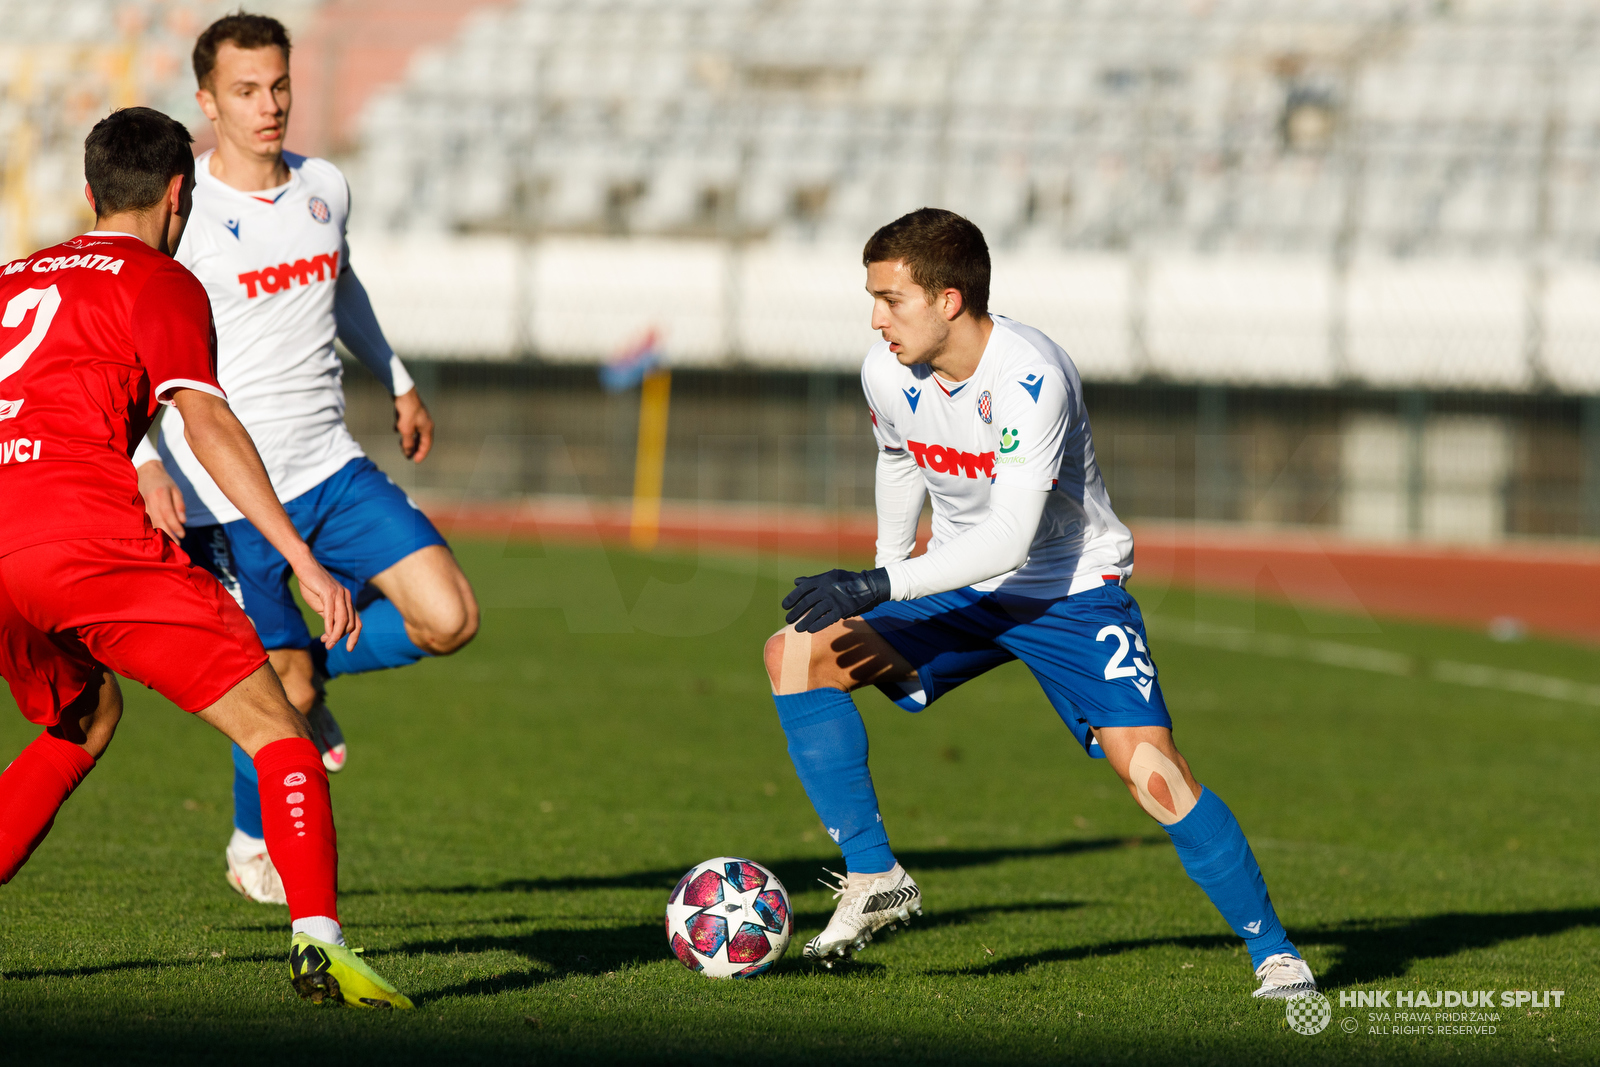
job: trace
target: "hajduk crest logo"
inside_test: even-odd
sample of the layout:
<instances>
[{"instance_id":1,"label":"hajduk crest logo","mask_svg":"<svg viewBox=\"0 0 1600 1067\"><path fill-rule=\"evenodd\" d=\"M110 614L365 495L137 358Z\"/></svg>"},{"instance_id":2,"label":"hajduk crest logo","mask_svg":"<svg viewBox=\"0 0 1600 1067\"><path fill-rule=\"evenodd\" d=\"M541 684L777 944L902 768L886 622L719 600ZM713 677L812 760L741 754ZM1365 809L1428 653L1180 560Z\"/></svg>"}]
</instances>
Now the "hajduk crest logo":
<instances>
[{"instance_id":1,"label":"hajduk crest logo","mask_svg":"<svg viewBox=\"0 0 1600 1067\"><path fill-rule=\"evenodd\" d=\"M311 216L320 223L329 223L331 218L331 211L326 201L319 197L314 196L309 199L308 206Z\"/></svg>"},{"instance_id":2,"label":"hajduk crest logo","mask_svg":"<svg viewBox=\"0 0 1600 1067\"><path fill-rule=\"evenodd\" d=\"M1325 997L1319 992L1311 991L1297 994L1287 999L1285 1009L1286 1022L1293 1029L1302 1035L1311 1036L1316 1035L1326 1028L1331 1020L1332 1011L1331 1006Z\"/></svg>"},{"instance_id":3,"label":"hajduk crest logo","mask_svg":"<svg viewBox=\"0 0 1600 1067\"><path fill-rule=\"evenodd\" d=\"M992 400L991 393L986 390L979 395L977 406L978 413L980 417L985 424L990 424L992 421Z\"/></svg>"}]
</instances>

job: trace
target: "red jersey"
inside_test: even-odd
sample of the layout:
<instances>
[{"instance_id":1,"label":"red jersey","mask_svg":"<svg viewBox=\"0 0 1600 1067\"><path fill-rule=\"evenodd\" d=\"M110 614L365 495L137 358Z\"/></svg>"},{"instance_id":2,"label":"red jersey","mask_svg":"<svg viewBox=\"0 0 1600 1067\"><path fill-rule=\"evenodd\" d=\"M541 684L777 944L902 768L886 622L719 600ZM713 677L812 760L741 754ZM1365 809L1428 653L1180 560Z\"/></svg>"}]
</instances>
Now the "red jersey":
<instances>
[{"instance_id":1,"label":"red jersey","mask_svg":"<svg viewBox=\"0 0 1600 1067\"><path fill-rule=\"evenodd\" d=\"M225 396L216 379L216 345L208 297L200 281L174 260L126 233L92 232L0 267L0 557L30 545L75 538L138 538L150 529L130 457L159 409L179 387Z\"/></svg>"}]
</instances>

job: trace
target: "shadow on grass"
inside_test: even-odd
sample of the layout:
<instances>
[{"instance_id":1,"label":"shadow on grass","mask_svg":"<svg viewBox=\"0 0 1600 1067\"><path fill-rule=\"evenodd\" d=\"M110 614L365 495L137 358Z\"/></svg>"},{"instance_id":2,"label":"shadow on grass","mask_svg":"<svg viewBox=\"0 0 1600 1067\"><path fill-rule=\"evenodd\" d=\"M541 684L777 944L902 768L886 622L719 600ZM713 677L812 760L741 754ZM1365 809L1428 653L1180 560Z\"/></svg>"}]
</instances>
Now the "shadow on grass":
<instances>
[{"instance_id":1,"label":"shadow on grass","mask_svg":"<svg viewBox=\"0 0 1600 1067\"><path fill-rule=\"evenodd\" d=\"M661 963L667 956L662 923L655 921L607 928L542 930L510 935L484 935L415 941L394 946L389 952L424 954L507 952L520 956L528 965L527 969L466 981L412 998L420 1004L449 997L489 996L528 988L574 975L605 973L625 968ZM1053 901L948 910L921 917L911 924L914 929L950 927L997 915L1068 911L1086 906L1080 901ZM795 926L822 926L830 912L795 913ZM780 964L779 971L810 970L811 966L795 960ZM859 965L836 973L863 969Z\"/></svg>"},{"instance_id":2,"label":"shadow on grass","mask_svg":"<svg viewBox=\"0 0 1600 1067\"><path fill-rule=\"evenodd\" d=\"M1450 913L1412 918L1359 920L1329 926L1289 930L1291 939L1301 946L1327 946L1333 950L1337 961L1318 978L1324 988L1366 984L1404 974L1417 960L1442 958L1528 937L1545 937L1580 928L1600 926L1600 908L1496 913ZM1016 974L1038 965L1107 956L1166 946L1205 949L1226 948L1240 944L1237 938L1224 935L1204 935L1109 942L1037 952L995 961L986 965L933 972L940 975L966 977Z\"/></svg>"},{"instance_id":3,"label":"shadow on grass","mask_svg":"<svg viewBox=\"0 0 1600 1067\"><path fill-rule=\"evenodd\" d=\"M4 972L3 977L8 980L17 980L55 978L77 978L128 971L153 970L163 966L170 967L177 965L172 961L142 960L128 960L109 964L68 968L11 969Z\"/></svg>"},{"instance_id":4,"label":"shadow on grass","mask_svg":"<svg viewBox=\"0 0 1600 1067\"><path fill-rule=\"evenodd\" d=\"M1144 846L1171 847L1166 836L1066 840L1052 845L981 849L945 849L897 851L895 856L909 871L956 870L985 866L1010 860L1048 858ZM341 891L341 896L368 896L400 894L478 894L619 889L650 889L671 890L687 868L664 868L611 875L516 879L487 884L403 888L390 890L358 889ZM810 890L825 867L842 869L838 861L792 860L766 864L792 894Z\"/></svg>"}]
</instances>

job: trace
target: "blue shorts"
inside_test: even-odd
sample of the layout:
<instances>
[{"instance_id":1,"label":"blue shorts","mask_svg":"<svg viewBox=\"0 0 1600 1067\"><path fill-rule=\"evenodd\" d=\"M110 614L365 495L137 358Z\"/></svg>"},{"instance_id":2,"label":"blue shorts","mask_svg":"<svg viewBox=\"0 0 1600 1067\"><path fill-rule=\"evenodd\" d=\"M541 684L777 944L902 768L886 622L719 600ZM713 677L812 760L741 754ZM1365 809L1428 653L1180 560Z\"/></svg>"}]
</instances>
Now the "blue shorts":
<instances>
[{"instance_id":1,"label":"blue shorts","mask_svg":"<svg viewBox=\"0 0 1600 1067\"><path fill-rule=\"evenodd\" d=\"M1145 626L1136 601L1118 584L1109 584L1061 599L1044 600L962 589L911 600L885 603L861 616L917 670L921 695L892 682L879 688L905 710L920 711L945 693L999 665L1018 658L1028 666L1058 714L1091 757L1105 757L1090 727L1172 726L1146 643Z\"/></svg>"},{"instance_id":2,"label":"blue shorts","mask_svg":"<svg viewBox=\"0 0 1600 1067\"><path fill-rule=\"evenodd\" d=\"M355 595L358 606L378 598L366 585L371 578L421 548L447 544L428 518L393 481L366 457L358 457L311 490L284 504L285 510L319 562ZM182 545L195 563L212 572L242 605L267 649L308 648L313 640L289 587L291 568L286 560L247 519L221 525L188 529Z\"/></svg>"}]
</instances>

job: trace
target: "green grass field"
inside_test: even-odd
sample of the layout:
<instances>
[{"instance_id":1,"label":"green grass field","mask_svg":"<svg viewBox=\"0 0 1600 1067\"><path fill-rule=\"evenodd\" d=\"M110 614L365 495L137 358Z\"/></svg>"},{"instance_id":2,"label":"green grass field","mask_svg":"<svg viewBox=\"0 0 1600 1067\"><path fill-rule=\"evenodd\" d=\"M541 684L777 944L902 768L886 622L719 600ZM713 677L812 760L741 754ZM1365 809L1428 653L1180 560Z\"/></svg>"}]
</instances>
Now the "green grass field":
<instances>
[{"instance_id":1,"label":"green grass field","mask_svg":"<svg viewBox=\"0 0 1600 1067\"><path fill-rule=\"evenodd\" d=\"M368 1013L300 1003L286 982L287 911L239 899L221 877L231 806L225 741L150 693L127 686L128 712L109 756L72 799L30 865L0 893L0 1062L123 1063L1003 1062L1592 1064L1599 1061L1600 884L1597 880L1599 707L1435 679L1437 663L1491 667L1485 678L1600 680L1593 650L1410 625L1333 637L1288 609L1139 588L1180 743L1200 779L1228 801L1249 833L1283 919L1335 1002L1333 1026L1311 1038L1287 1028L1281 1004L1252 1002L1249 962L1166 842L1102 764L1085 759L1021 665L1011 664L914 717L862 693L882 808L899 855L925 888L925 921L873 944L849 970L814 973L798 956L832 906L814 879L837 861L791 771L760 663L760 642L781 621L776 602L802 563L773 558L754 564L478 543L460 549L486 607L481 637L458 657L335 684L331 699L351 741L351 768L334 781L347 932L419 1005L415 1013ZM757 981L714 983L689 973L669 955L660 920L666 894L687 866L716 854L744 854L774 867L794 897L798 933L783 964ZM1565 990L1561 1008L1501 1008L1492 1036L1371 1034L1368 1011L1337 1007L1337 990ZM0 760L19 750L33 730L11 711L0 717ZM1255 630L1218 636L1195 622L1227 616Z\"/></svg>"}]
</instances>

